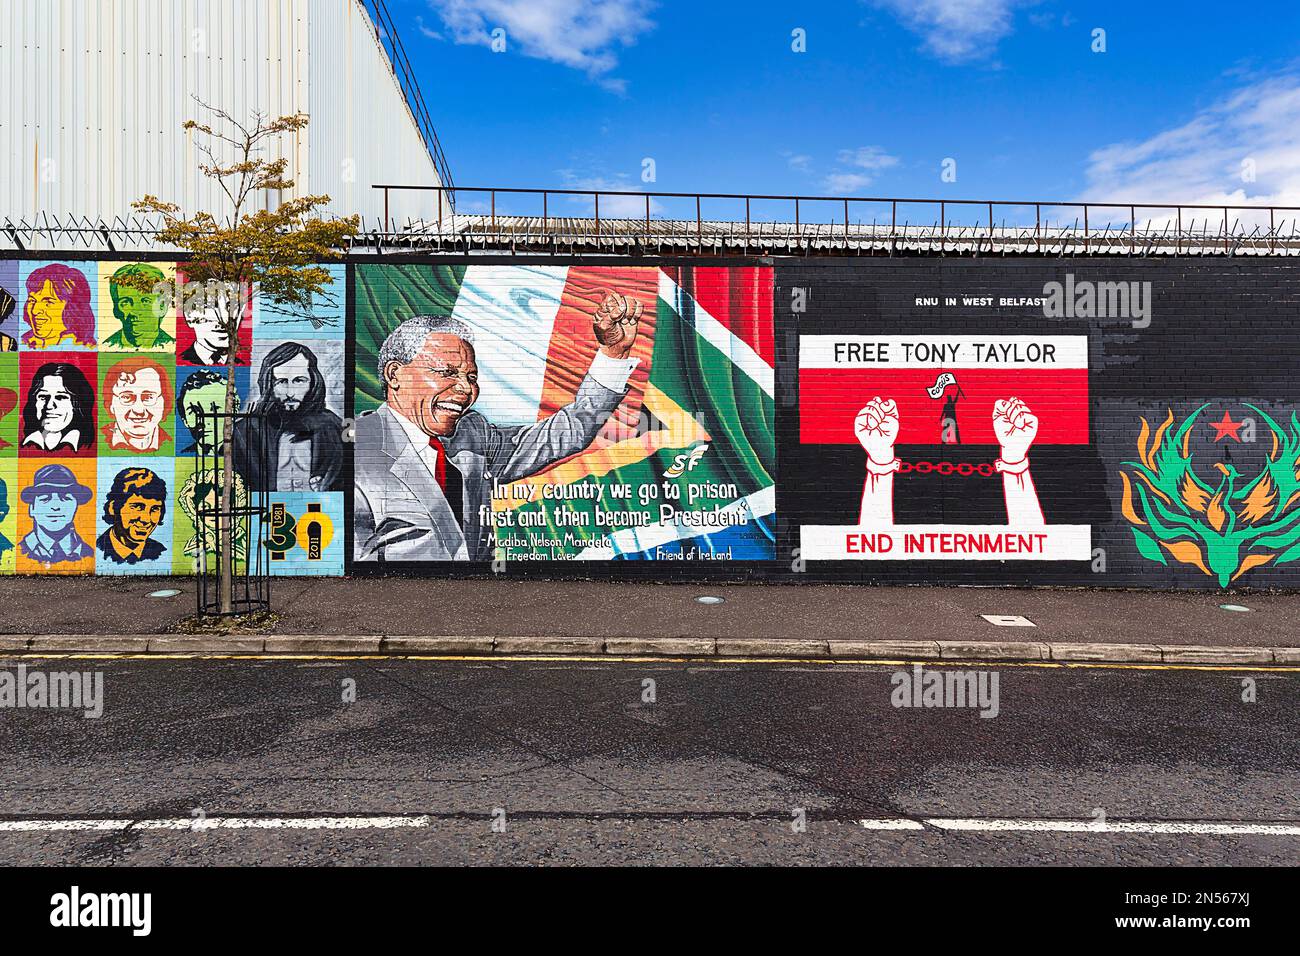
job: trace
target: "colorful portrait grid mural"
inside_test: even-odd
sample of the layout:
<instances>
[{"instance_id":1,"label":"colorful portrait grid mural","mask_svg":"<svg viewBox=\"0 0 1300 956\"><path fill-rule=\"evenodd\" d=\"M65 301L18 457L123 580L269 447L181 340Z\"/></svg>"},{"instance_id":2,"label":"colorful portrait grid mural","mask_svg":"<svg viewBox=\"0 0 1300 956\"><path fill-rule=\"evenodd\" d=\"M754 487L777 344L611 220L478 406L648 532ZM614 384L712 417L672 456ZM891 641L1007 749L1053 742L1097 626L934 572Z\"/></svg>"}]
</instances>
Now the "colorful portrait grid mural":
<instances>
[{"instance_id":1,"label":"colorful portrait grid mural","mask_svg":"<svg viewBox=\"0 0 1300 956\"><path fill-rule=\"evenodd\" d=\"M300 315L251 302L232 343L205 302L186 310L184 265L165 261L0 260L0 573L192 574L202 546L195 512L219 484L198 466L204 453L213 456L221 429L200 427L197 410L223 407L228 349L235 349L238 402L268 412L267 429L236 429L237 489L268 491L271 504L268 559L274 574L339 574L343 564L342 439L345 269L332 265L336 284Z\"/></svg>"}]
</instances>

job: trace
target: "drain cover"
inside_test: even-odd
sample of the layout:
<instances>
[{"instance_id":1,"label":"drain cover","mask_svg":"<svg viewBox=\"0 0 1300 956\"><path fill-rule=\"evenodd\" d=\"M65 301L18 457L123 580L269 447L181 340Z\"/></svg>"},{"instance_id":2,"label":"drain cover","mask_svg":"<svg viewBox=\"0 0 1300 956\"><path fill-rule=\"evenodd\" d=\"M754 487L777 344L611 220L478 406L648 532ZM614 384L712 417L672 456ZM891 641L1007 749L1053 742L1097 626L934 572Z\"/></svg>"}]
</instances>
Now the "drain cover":
<instances>
[{"instance_id":1,"label":"drain cover","mask_svg":"<svg viewBox=\"0 0 1300 956\"><path fill-rule=\"evenodd\" d=\"M1025 617L1017 615L993 615L985 614L980 616L988 622L996 626L1017 627L1037 627L1034 623Z\"/></svg>"},{"instance_id":2,"label":"drain cover","mask_svg":"<svg viewBox=\"0 0 1300 956\"><path fill-rule=\"evenodd\" d=\"M698 603L713 605L723 603L725 599L719 596L712 596L706 595L704 596L700 596L695 599Z\"/></svg>"},{"instance_id":3,"label":"drain cover","mask_svg":"<svg viewBox=\"0 0 1300 956\"><path fill-rule=\"evenodd\" d=\"M151 598L169 598L177 596L182 593L179 589L174 589L168 588L150 592L147 596Z\"/></svg>"}]
</instances>

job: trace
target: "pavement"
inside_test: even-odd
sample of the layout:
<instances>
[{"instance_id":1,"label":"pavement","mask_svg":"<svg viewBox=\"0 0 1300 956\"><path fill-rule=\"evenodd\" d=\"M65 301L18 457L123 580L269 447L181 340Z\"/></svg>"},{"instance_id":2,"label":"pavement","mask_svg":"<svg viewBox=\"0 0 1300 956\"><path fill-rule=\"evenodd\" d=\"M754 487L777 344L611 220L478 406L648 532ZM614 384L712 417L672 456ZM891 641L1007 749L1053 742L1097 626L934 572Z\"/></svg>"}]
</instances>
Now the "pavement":
<instances>
[{"instance_id":1,"label":"pavement","mask_svg":"<svg viewBox=\"0 0 1300 956\"><path fill-rule=\"evenodd\" d=\"M109 651L205 653L640 654L680 656L1042 660L1150 663L1300 664L1300 594L998 588L874 587L846 585L692 584L492 578L277 578L273 595L276 621L263 632L203 637L185 633L178 623L194 611L194 581L186 578L0 577L0 649L32 652ZM981 615L1023 615L1034 627L996 627ZM149 592L169 588L180 590L175 598L150 598ZM1226 602L1248 607L1248 613L1223 610ZM723 597L723 603L701 604L697 596Z\"/></svg>"},{"instance_id":2,"label":"pavement","mask_svg":"<svg viewBox=\"0 0 1300 956\"><path fill-rule=\"evenodd\" d=\"M866 664L499 659L480 661L388 659L241 659L100 658L23 661L30 670L97 671L103 677L102 717L45 708L0 709L0 860L12 864L500 864L1181 865L1293 866L1300 862L1299 673L1170 667L1065 669L1024 662L981 669L998 678L995 709L895 707L901 667Z\"/></svg>"}]
</instances>

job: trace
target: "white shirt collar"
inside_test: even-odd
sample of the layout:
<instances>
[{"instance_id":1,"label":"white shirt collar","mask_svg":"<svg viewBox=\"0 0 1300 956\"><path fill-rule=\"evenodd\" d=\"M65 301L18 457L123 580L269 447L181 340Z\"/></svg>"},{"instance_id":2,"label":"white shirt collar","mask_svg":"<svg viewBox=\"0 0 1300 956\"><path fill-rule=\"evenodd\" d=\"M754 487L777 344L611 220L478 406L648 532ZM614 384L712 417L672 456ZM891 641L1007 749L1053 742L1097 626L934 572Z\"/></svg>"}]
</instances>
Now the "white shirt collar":
<instances>
[{"instance_id":1,"label":"white shirt collar","mask_svg":"<svg viewBox=\"0 0 1300 956\"><path fill-rule=\"evenodd\" d=\"M429 444L430 438L419 426L409 420L386 402L385 407L402 428L417 455L425 465L431 476L437 480L438 450Z\"/></svg>"},{"instance_id":2,"label":"white shirt collar","mask_svg":"<svg viewBox=\"0 0 1300 956\"><path fill-rule=\"evenodd\" d=\"M386 405L392 415L401 426L411 443L419 450L426 448L436 453L436 449L429 445L430 437L416 424L404 416L390 405Z\"/></svg>"},{"instance_id":3,"label":"white shirt collar","mask_svg":"<svg viewBox=\"0 0 1300 956\"><path fill-rule=\"evenodd\" d=\"M34 432L23 440L22 445L34 445L48 451L52 451L66 444L74 449L78 446L80 437L79 430L74 429L64 433L51 445L47 445L43 432L38 430Z\"/></svg>"}]
</instances>

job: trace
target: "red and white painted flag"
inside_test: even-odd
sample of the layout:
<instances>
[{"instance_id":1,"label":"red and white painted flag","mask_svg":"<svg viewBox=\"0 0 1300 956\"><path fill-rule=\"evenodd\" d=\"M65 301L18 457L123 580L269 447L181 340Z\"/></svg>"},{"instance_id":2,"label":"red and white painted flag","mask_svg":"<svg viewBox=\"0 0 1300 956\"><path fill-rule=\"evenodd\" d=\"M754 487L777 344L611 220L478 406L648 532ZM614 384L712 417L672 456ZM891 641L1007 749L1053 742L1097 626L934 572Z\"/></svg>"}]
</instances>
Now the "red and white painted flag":
<instances>
[{"instance_id":1,"label":"red and white painted flag","mask_svg":"<svg viewBox=\"0 0 1300 956\"><path fill-rule=\"evenodd\" d=\"M800 337L800 441L807 444L858 444L853 425L857 412L876 395L897 402L900 425L897 445L941 444L940 412L935 400L956 398L962 445L997 445L992 412L997 401L1015 397L1034 410L1040 423L1035 445L1088 444L1088 343L1087 336L985 335L805 335Z\"/></svg>"}]
</instances>

